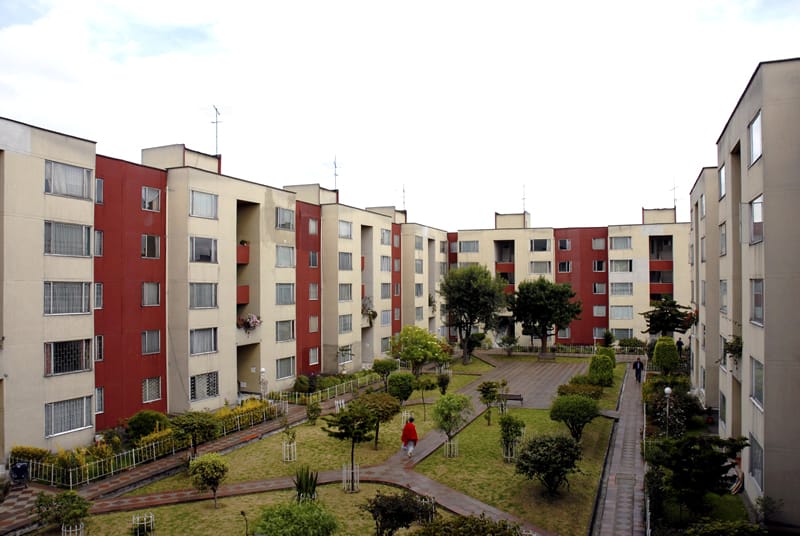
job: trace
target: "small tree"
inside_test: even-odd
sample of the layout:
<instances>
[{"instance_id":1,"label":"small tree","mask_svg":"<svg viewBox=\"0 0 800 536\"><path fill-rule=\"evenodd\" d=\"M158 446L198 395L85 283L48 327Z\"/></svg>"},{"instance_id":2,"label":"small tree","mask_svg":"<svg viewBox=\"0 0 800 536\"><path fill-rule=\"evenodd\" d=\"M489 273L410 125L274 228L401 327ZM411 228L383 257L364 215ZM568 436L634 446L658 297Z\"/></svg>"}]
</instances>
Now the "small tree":
<instances>
[{"instance_id":1,"label":"small tree","mask_svg":"<svg viewBox=\"0 0 800 536\"><path fill-rule=\"evenodd\" d=\"M254 527L254 534L267 534L271 536L330 536L338 530L338 522L335 516L326 509L324 505L317 501L301 501L267 507L262 512Z\"/></svg>"},{"instance_id":2,"label":"small tree","mask_svg":"<svg viewBox=\"0 0 800 536\"><path fill-rule=\"evenodd\" d=\"M480 383L477 389L480 394L480 400L486 407L485 417L487 421L487 425L491 426L491 411L492 405L498 400L498 390L499 386L497 382L493 381L487 381Z\"/></svg>"},{"instance_id":3,"label":"small tree","mask_svg":"<svg viewBox=\"0 0 800 536\"><path fill-rule=\"evenodd\" d=\"M366 405L375 417L374 442L374 449L378 450L380 424L391 421L394 416L401 412L400 402L395 397L388 393L379 392L363 394L358 401Z\"/></svg>"},{"instance_id":4,"label":"small tree","mask_svg":"<svg viewBox=\"0 0 800 536\"><path fill-rule=\"evenodd\" d=\"M315 401L308 402L306 406L306 414L308 422L312 426L316 424L317 419L321 416L321 406L318 401L314 400Z\"/></svg>"},{"instance_id":5,"label":"small tree","mask_svg":"<svg viewBox=\"0 0 800 536\"><path fill-rule=\"evenodd\" d=\"M579 444L584 427L594 419L598 414L598 405L597 400L581 395L566 395L564 396L558 396L554 401L550 410L550 416L551 420L562 422L566 425L573 439Z\"/></svg>"},{"instance_id":6,"label":"small tree","mask_svg":"<svg viewBox=\"0 0 800 536\"><path fill-rule=\"evenodd\" d=\"M34 507L34 512L38 522L44 525L50 525L54 524L67 527L80 525L83 520L88 516L89 510L91 503L74 491L70 490L55 495L45 494L43 491L38 493Z\"/></svg>"},{"instance_id":7,"label":"small tree","mask_svg":"<svg viewBox=\"0 0 800 536\"><path fill-rule=\"evenodd\" d=\"M501 415L499 421L501 429L501 443L504 449L505 450L509 448L522 437L522 433L525 426L524 421L507 413Z\"/></svg>"},{"instance_id":8,"label":"small tree","mask_svg":"<svg viewBox=\"0 0 800 536\"><path fill-rule=\"evenodd\" d=\"M372 432L375 427L376 417L367 405L357 399L347 405L342 412L323 417L330 427L323 428L328 435L339 440L349 440L351 444L350 461L351 468L350 491L355 492L355 471L354 454L356 444L371 441L373 437Z\"/></svg>"},{"instance_id":9,"label":"small tree","mask_svg":"<svg viewBox=\"0 0 800 536\"><path fill-rule=\"evenodd\" d=\"M415 379L414 375L406 372L399 372L389 376L388 383L388 392L393 396L399 400L401 404L405 403L413 392L414 391Z\"/></svg>"},{"instance_id":10,"label":"small tree","mask_svg":"<svg viewBox=\"0 0 800 536\"><path fill-rule=\"evenodd\" d=\"M436 429L441 431L447 435L449 442L453 439L458 430L466 424L470 413L472 412L472 405L469 397L462 394L446 394L439 398L433 407L433 417Z\"/></svg>"},{"instance_id":11,"label":"small tree","mask_svg":"<svg viewBox=\"0 0 800 536\"><path fill-rule=\"evenodd\" d=\"M410 364L414 376L419 378L423 365L429 362L443 363L450 358L445 354L436 336L421 328L414 325L407 325L391 340L391 355Z\"/></svg>"},{"instance_id":12,"label":"small tree","mask_svg":"<svg viewBox=\"0 0 800 536\"><path fill-rule=\"evenodd\" d=\"M449 375L444 373L437 374L437 383L439 390L442 395L446 394L449 384L451 379Z\"/></svg>"},{"instance_id":13,"label":"small tree","mask_svg":"<svg viewBox=\"0 0 800 536\"><path fill-rule=\"evenodd\" d=\"M615 339L614 335L613 334L610 330L606 329L603 334L603 343L602 343L604 347L610 347L612 346Z\"/></svg>"},{"instance_id":14,"label":"small tree","mask_svg":"<svg viewBox=\"0 0 800 536\"><path fill-rule=\"evenodd\" d=\"M670 297L664 297L654 309L640 313L645 319L648 328L642 333L665 336L673 332L685 333L692 326L693 316L689 307L678 304L675 300Z\"/></svg>"},{"instance_id":15,"label":"small tree","mask_svg":"<svg viewBox=\"0 0 800 536\"><path fill-rule=\"evenodd\" d=\"M509 357L513 354L514 349L517 347L519 338L515 336L511 335L504 335L500 340L499 345Z\"/></svg>"},{"instance_id":16,"label":"small tree","mask_svg":"<svg viewBox=\"0 0 800 536\"><path fill-rule=\"evenodd\" d=\"M425 392L431 390L436 389L437 385L436 381L432 378L428 376L420 376L416 383L416 389L420 391L422 401L423 409L423 420L427 420L426 411Z\"/></svg>"},{"instance_id":17,"label":"small tree","mask_svg":"<svg viewBox=\"0 0 800 536\"><path fill-rule=\"evenodd\" d=\"M229 468L227 461L218 453L213 452L204 454L192 460L189 466L189 475L192 483L199 491L212 490L214 501L214 508L217 509L217 491L220 485L227 475Z\"/></svg>"},{"instance_id":18,"label":"small tree","mask_svg":"<svg viewBox=\"0 0 800 536\"><path fill-rule=\"evenodd\" d=\"M390 375L400 367L396 359L377 359L373 361L372 371L381 376L384 383L384 388L388 393L388 379Z\"/></svg>"},{"instance_id":19,"label":"small tree","mask_svg":"<svg viewBox=\"0 0 800 536\"><path fill-rule=\"evenodd\" d=\"M522 474L531 479L536 479L544 486L546 494L552 496L557 494L560 487L568 482L567 478L570 473L577 471L577 463L581 458L581 448L575 440L567 436L546 435L535 437L526 442L518 456L516 464L516 472Z\"/></svg>"},{"instance_id":20,"label":"small tree","mask_svg":"<svg viewBox=\"0 0 800 536\"><path fill-rule=\"evenodd\" d=\"M653 355L653 360L654 366L658 367L663 375L667 376L678 367L680 359L678 355L677 347L675 341L670 337L660 337L656 343Z\"/></svg>"},{"instance_id":21,"label":"small tree","mask_svg":"<svg viewBox=\"0 0 800 536\"><path fill-rule=\"evenodd\" d=\"M407 489L397 494L384 494L378 491L375 497L367 500L366 504L359 507L371 514L376 524L376 536L392 536L402 528L408 528L415 522L430 515L430 507L421 501L417 495Z\"/></svg>"},{"instance_id":22,"label":"small tree","mask_svg":"<svg viewBox=\"0 0 800 536\"><path fill-rule=\"evenodd\" d=\"M192 456L196 456L198 444L218 437L219 423L215 416L209 413L203 412L187 412L173 418L171 422L179 437L185 437L190 439L192 446Z\"/></svg>"}]
</instances>

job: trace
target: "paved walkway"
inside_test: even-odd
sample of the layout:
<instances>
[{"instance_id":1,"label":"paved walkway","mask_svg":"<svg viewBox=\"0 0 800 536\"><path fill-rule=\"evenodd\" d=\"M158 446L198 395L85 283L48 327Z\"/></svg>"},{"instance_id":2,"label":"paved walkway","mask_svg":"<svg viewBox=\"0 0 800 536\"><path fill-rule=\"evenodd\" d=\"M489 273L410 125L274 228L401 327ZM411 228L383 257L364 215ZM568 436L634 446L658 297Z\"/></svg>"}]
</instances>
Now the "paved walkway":
<instances>
[{"instance_id":1,"label":"paved walkway","mask_svg":"<svg viewBox=\"0 0 800 536\"><path fill-rule=\"evenodd\" d=\"M611 416L620 418L615 425L595 519L593 535L644 535L642 519L644 469L639 454L640 430L643 425L641 411L641 392L630 373L625 380L619 412L611 412ZM489 517L519 523L523 528L543 536L554 536L546 531L430 479L414 471L415 464L435 452L444 443L445 435L432 430L424 436L417 447L414 458L408 461L400 451L383 464L361 469L360 480L408 488L417 493L435 497L440 507L460 515L477 515L484 513ZM161 474L178 471L185 461L185 452L144 465L82 488L79 493L93 501L91 514L142 509L169 504L210 499L212 494L188 489L130 497L120 496L145 481L157 479ZM566 364L550 362L528 362L521 363L492 363L497 366L460 391L470 395L477 409L482 406L478 401L477 385L482 381L504 379L508 380L509 392L523 395L523 408L548 408L559 384L566 383L572 375L585 372L587 363ZM18 534L32 523L30 505L41 488L32 486L24 490L14 491L0 506L0 534ZM202 445L199 452L217 451L226 452L280 430L280 421L271 421ZM228 484L219 489L218 498L293 488L292 477ZM341 471L326 471L319 474L319 484L341 482ZM289 422L301 422L305 417L304 407L290 407ZM333 412L332 401L323 408L324 413ZM480 416L479 410L472 418Z\"/></svg>"}]
</instances>

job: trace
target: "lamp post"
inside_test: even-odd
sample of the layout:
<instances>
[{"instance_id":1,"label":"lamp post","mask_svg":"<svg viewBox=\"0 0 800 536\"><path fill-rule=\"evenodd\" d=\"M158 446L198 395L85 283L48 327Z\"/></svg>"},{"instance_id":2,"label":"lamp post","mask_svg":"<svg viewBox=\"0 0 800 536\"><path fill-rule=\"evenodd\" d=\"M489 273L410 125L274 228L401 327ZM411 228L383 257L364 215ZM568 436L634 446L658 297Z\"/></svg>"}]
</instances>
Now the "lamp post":
<instances>
[{"instance_id":1,"label":"lamp post","mask_svg":"<svg viewBox=\"0 0 800 536\"><path fill-rule=\"evenodd\" d=\"M267 387L266 368L261 367L260 371L259 382L260 388L261 400L266 400Z\"/></svg>"},{"instance_id":2,"label":"lamp post","mask_svg":"<svg viewBox=\"0 0 800 536\"><path fill-rule=\"evenodd\" d=\"M664 390L666 398L666 438L669 439L669 419L670 401L670 397L672 390L668 385Z\"/></svg>"}]
</instances>

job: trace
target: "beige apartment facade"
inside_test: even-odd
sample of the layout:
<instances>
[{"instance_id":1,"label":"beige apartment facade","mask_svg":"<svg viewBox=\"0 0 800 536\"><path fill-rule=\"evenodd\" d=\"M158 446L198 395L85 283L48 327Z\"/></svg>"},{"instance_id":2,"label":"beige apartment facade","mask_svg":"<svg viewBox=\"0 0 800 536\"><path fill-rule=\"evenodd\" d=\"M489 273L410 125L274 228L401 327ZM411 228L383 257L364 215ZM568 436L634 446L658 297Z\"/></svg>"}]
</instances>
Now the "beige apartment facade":
<instances>
[{"instance_id":1,"label":"beige apartment facade","mask_svg":"<svg viewBox=\"0 0 800 536\"><path fill-rule=\"evenodd\" d=\"M415 223L406 223L401 226L402 274L402 311L403 325L414 325L439 336L444 336L442 319L437 306L439 299L438 293L441 281L446 273L447 265L447 232Z\"/></svg>"}]
</instances>

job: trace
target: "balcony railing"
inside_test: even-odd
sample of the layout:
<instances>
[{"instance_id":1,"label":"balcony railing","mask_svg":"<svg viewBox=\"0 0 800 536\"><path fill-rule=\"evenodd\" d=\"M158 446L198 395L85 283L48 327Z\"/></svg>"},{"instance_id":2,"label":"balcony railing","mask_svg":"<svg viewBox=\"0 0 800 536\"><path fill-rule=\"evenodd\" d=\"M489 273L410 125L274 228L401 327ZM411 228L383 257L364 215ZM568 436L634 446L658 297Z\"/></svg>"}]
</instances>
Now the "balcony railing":
<instances>
[{"instance_id":1,"label":"balcony railing","mask_svg":"<svg viewBox=\"0 0 800 536\"><path fill-rule=\"evenodd\" d=\"M237 305L245 305L249 303L249 299L250 287L249 285L238 285L236 293L237 299Z\"/></svg>"},{"instance_id":2,"label":"balcony railing","mask_svg":"<svg viewBox=\"0 0 800 536\"><path fill-rule=\"evenodd\" d=\"M243 265L249 263L250 251L249 245L245 244L237 245L237 264Z\"/></svg>"}]
</instances>

